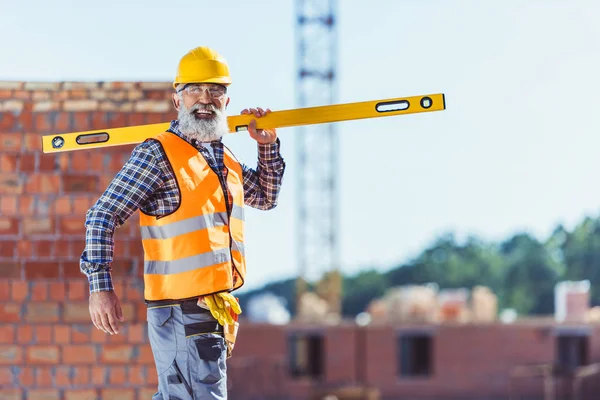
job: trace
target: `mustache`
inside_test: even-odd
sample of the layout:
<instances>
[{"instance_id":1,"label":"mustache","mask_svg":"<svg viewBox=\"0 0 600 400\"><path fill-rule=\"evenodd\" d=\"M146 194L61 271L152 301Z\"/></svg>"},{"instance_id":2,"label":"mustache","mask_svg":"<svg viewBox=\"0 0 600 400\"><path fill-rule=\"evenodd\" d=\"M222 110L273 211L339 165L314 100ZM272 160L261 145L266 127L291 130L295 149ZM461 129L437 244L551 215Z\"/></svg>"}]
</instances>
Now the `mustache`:
<instances>
[{"instance_id":1,"label":"mustache","mask_svg":"<svg viewBox=\"0 0 600 400\"><path fill-rule=\"evenodd\" d=\"M214 112L218 112L217 108L214 105L210 104L196 104L189 108L189 113L194 113L195 111L202 110L206 110Z\"/></svg>"}]
</instances>

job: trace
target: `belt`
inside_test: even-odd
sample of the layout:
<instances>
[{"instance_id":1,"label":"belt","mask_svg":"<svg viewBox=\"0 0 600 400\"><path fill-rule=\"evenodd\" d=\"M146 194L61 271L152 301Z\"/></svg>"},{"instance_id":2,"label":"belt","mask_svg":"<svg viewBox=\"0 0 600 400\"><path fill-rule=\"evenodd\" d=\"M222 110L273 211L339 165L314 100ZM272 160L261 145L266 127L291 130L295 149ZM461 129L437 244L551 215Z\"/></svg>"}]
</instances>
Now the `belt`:
<instances>
[{"instance_id":1,"label":"belt","mask_svg":"<svg viewBox=\"0 0 600 400\"><path fill-rule=\"evenodd\" d=\"M150 301L146 300L145 302L148 308L162 307L171 306L177 306L181 307L183 314L191 314L206 313L211 311L202 307L198 306L198 300L202 298L200 297L196 298L176 300L174 299L166 300L158 300Z\"/></svg>"}]
</instances>

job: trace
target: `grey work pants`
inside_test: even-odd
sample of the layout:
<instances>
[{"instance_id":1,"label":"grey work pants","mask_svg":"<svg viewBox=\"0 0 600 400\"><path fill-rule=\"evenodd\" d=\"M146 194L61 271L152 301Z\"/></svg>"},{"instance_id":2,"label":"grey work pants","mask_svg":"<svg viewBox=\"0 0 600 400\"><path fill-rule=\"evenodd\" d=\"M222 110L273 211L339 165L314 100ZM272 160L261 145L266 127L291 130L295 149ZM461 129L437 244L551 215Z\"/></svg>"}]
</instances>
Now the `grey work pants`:
<instances>
[{"instance_id":1,"label":"grey work pants","mask_svg":"<svg viewBox=\"0 0 600 400\"><path fill-rule=\"evenodd\" d=\"M158 376L158 391L151 400L227 400L226 356L227 352L222 332L222 327L209 312L192 303L177 305L164 305L154 306L150 304L147 310L148 333Z\"/></svg>"}]
</instances>

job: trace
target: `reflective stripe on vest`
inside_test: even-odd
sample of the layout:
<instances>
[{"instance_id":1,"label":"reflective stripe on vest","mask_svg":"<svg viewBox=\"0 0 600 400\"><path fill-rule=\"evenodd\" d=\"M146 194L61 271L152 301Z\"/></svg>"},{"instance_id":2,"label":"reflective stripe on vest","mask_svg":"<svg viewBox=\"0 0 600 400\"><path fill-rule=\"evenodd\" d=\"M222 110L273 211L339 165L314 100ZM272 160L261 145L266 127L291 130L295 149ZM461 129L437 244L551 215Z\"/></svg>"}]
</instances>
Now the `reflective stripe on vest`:
<instances>
[{"instance_id":1,"label":"reflective stripe on vest","mask_svg":"<svg viewBox=\"0 0 600 400\"><path fill-rule=\"evenodd\" d=\"M228 217L228 205L218 176L210 167L200 152L175 134L165 132L153 138L160 142L175 175L181 196L179 208L170 215L157 217L140 213L140 228L144 253L144 276L145 288L144 295L147 300L182 299L223 291L235 290L243 285L245 277L244 222L244 201L242 167L225 146L223 161L228 172L226 178L227 188L232 200L231 213Z\"/></svg>"}]
</instances>

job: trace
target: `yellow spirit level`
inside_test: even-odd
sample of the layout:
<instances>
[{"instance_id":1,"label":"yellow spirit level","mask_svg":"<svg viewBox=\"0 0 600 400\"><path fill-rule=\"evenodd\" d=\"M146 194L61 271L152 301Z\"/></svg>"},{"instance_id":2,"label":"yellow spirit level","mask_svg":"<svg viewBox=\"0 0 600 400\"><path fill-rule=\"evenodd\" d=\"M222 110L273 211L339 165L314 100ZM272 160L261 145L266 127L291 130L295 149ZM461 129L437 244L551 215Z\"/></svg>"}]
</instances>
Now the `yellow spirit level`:
<instances>
[{"instance_id":1,"label":"yellow spirit level","mask_svg":"<svg viewBox=\"0 0 600 400\"><path fill-rule=\"evenodd\" d=\"M392 116L445 110L445 94L431 94L427 95L340 104L276 111L260 118L256 118L256 128L260 129L279 128L371 118ZM48 135L42 136L42 152L51 153L140 143L147 139L166 131L169 127L170 121L165 123L149 124L100 130ZM246 130L251 120L255 118L253 115L237 115L227 117L230 133Z\"/></svg>"}]
</instances>

